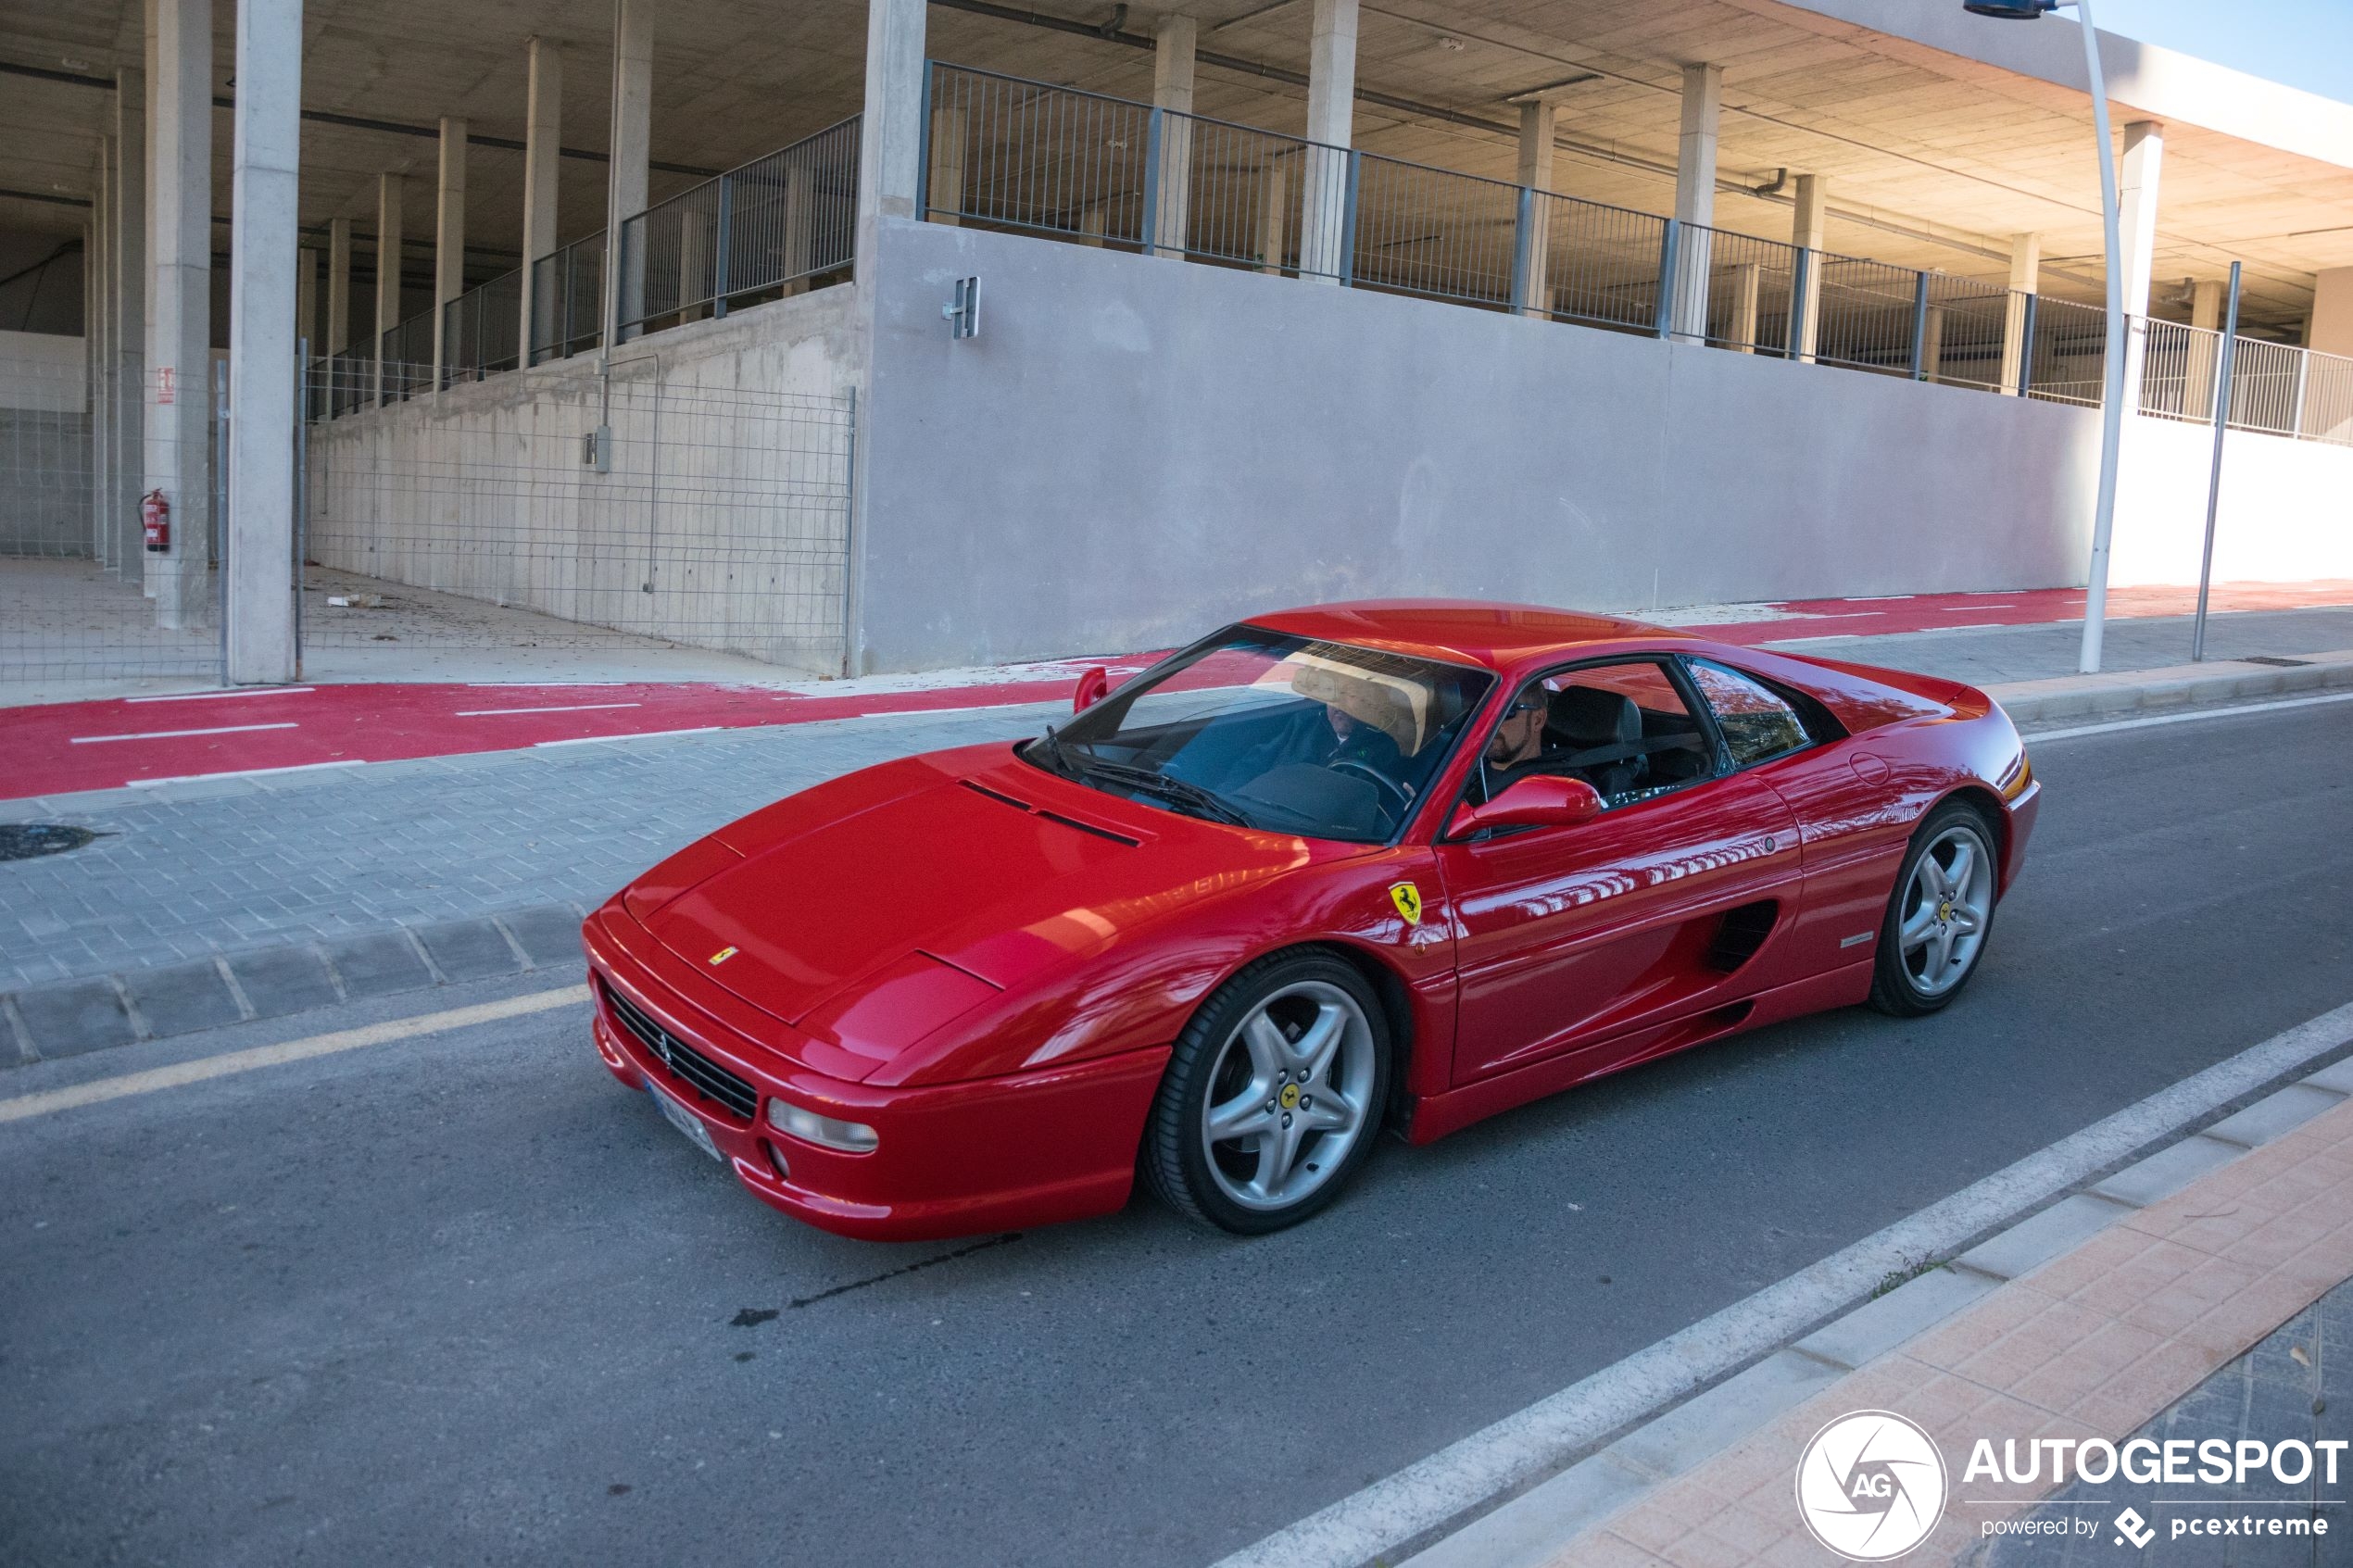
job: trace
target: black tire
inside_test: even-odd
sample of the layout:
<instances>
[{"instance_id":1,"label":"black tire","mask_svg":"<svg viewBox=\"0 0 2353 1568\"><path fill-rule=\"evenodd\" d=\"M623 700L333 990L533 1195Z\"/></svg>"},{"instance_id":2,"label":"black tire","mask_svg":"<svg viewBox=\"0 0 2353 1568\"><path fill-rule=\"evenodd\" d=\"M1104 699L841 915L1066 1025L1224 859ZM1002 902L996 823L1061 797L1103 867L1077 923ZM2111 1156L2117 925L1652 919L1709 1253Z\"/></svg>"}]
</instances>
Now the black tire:
<instances>
[{"instance_id":1,"label":"black tire","mask_svg":"<svg viewBox=\"0 0 2353 1568\"><path fill-rule=\"evenodd\" d=\"M1239 1235L1265 1235L1304 1221L1335 1199L1371 1153L1387 1103L1393 1052L1386 1016L1371 985L1354 967L1328 952L1306 950L1268 956L1242 968L1197 1010L1177 1040L1147 1123L1139 1162L1151 1185L1173 1210L1197 1223ZM1250 1054L1241 1032L1262 1009L1313 1002L1319 992L1327 1002L1339 992L1354 1003L1364 1036L1350 1035L1338 1050L1369 1055L1369 1069L1327 1070L1327 1079L1353 1077L1353 1091L1335 1095L1331 1103L1362 1105L1357 1121L1331 1170L1317 1170L1312 1158L1333 1134L1303 1132L1294 1165L1315 1175L1313 1186L1294 1201L1245 1204L1229 1190L1243 1184L1229 1165L1258 1157L1227 1148L1214 1157L1205 1127L1213 1090L1227 1083L1228 1099L1240 1098L1231 1084L1234 1048ZM1315 1083L1302 1079L1290 1088L1318 1092ZM1291 1112L1283 1110L1280 1125L1291 1127Z\"/></svg>"},{"instance_id":2,"label":"black tire","mask_svg":"<svg viewBox=\"0 0 2353 1568\"><path fill-rule=\"evenodd\" d=\"M1964 800L1948 800L1931 811L1915 833L1897 874L1883 918L1876 949L1869 1006L1893 1017L1921 1017L1940 1011L1957 997L1976 972L1990 937L1995 901L1992 887L1998 879L1999 830L1984 811ZM1922 983L1903 948L1901 932L1906 917L1915 912L1915 879L1923 859L1953 841L1957 834L1970 835L1983 859L1987 879L1981 922L1957 978L1947 978L1941 984Z\"/></svg>"}]
</instances>

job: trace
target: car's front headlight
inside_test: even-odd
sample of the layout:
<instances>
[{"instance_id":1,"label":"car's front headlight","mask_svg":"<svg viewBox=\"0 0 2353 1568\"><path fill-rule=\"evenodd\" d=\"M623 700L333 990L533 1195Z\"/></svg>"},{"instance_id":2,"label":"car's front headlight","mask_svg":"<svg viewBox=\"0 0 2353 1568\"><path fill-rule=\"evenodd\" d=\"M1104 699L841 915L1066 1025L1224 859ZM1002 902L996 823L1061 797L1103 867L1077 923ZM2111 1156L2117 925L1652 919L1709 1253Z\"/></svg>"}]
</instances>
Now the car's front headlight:
<instances>
[{"instance_id":1,"label":"car's front headlight","mask_svg":"<svg viewBox=\"0 0 2353 1568\"><path fill-rule=\"evenodd\" d=\"M767 1103L767 1120L773 1128L793 1137L824 1148L852 1153L873 1152L878 1146L878 1135L872 1126L825 1116L773 1098Z\"/></svg>"}]
</instances>

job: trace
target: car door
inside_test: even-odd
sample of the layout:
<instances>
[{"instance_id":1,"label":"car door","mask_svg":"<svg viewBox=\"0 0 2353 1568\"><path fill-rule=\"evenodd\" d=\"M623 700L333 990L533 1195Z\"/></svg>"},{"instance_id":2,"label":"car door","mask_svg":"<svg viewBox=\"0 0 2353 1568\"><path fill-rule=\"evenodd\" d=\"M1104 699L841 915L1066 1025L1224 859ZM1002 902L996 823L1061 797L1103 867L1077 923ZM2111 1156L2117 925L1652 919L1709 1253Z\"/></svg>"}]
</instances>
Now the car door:
<instances>
[{"instance_id":1,"label":"car door","mask_svg":"<svg viewBox=\"0 0 2353 1568\"><path fill-rule=\"evenodd\" d=\"M1717 714L1730 749L1788 805L1797 822L1805 866L1803 909L1788 935L1783 960L1793 979L1871 963L1880 927L1917 815L1873 738L1847 736L1804 716L1799 702L1754 673L1715 661L1693 659L1687 663L1704 700Z\"/></svg>"},{"instance_id":2,"label":"car door","mask_svg":"<svg viewBox=\"0 0 2353 1568\"><path fill-rule=\"evenodd\" d=\"M1440 843L1435 851L1455 922L1460 994L1453 1080L1456 1085L1570 1053L1589 1053L1595 1073L1658 1048L1657 1027L1742 995L1752 932L1768 931L1798 893L1800 853L1793 818L1780 796L1759 780L1727 767L1719 739L1680 669L1663 657L1572 667L1546 677L1564 695L1573 687L1615 691L1637 702L1646 743L1690 724L1704 737L1705 752L1667 779L1655 775L1604 798L1604 810L1583 822ZM1623 745L1567 755L1608 756L1627 750Z\"/></svg>"}]
</instances>

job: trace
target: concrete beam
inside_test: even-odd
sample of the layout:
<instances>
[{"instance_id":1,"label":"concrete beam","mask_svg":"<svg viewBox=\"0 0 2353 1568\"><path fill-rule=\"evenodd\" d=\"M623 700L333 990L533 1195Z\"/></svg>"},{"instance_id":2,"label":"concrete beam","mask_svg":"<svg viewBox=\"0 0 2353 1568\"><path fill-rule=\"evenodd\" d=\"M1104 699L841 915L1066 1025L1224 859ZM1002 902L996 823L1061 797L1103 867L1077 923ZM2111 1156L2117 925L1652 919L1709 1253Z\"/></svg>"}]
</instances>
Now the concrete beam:
<instances>
[{"instance_id":1,"label":"concrete beam","mask_svg":"<svg viewBox=\"0 0 2353 1568\"><path fill-rule=\"evenodd\" d=\"M147 164L145 84L143 71L123 69L117 77L110 189L113 226L113 262L109 302L114 373L108 493L109 564L132 578L144 576L137 507L145 474L143 404L146 374L148 261Z\"/></svg>"},{"instance_id":2,"label":"concrete beam","mask_svg":"<svg viewBox=\"0 0 2353 1568\"><path fill-rule=\"evenodd\" d=\"M1326 149L1352 147L1359 22L1358 0L1315 0L1311 30L1306 139L1316 145L1306 150L1302 192L1301 273L1318 282L1334 282L1353 261L1347 195L1347 158Z\"/></svg>"},{"instance_id":3,"label":"concrete beam","mask_svg":"<svg viewBox=\"0 0 2353 1568\"><path fill-rule=\"evenodd\" d=\"M211 148L212 0L155 0L157 68L151 120L152 315L151 366L144 394L144 492L161 491L173 520L169 547L146 556L146 574L161 628L177 629L205 624L210 597Z\"/></svg>"},{"instance_id":4,"label":"concrete beam","mask_svg":"<svg viewBox=\"0 0 2353 1568\"><path fill-rule=\"evenodd\" d=\"M1189 246L1193 134L1190 118L1194 103L1199 22L1190 16L1168 15L1162 18L1155 35L1153 106L1163 111L1154 254L1182 259Z\"/></svg>"},{"instance_id":5,"label":"concrete beam","mask_svg":"<svg viewBox=\"0 0 2353 1568\"><path fill-rule=\"evenodd\" d=\"M1680 239L1672 323L1675 341L1702 344L1706 340L1713 234L1704 231L1713 224L1722 96L1722 67L1697 62L1683 66L1675 216L1687 228Z\"/></svg>"},{"instance_id":6,"label":"concrete beam","mask_svg":"<svg viewBox=\"0 0 2353 1568\"><path fill-rule=\"evenodd\" d=\"M374 369L371 401L382 406L385 385L384 334L400 322L402 314L401 276L405 195L404 176L388 172L378 176L377 209L375 314L370 358Z\"/></svg>"},{"instance_id":7,"label":"concrete beam","mask_svg":"<svg viewBox=\"0 0 2353 1568\"><path fill-rule=\"evenodd\" d=\"M293 312L297 224L302 0L237 0L231 247L231 350L230 488L237 502L228 521L225 562L227 678L233 684L283 683L296 678L297 660L293 608L295 407Z\"/></svg>"},{"instance_id":8,"label":"concrete beam","mask_svg":"<svg viewBox=\"0 0 2353 1568\"><path fill-rule=\"evenodd\" d=\"M637 312L642 295L643 257L631 257L623 244L624 220L645 211L648 199L654 16L654 0L616 0L611 107L610 158L608 187L603 345L608 354L620 341L619 321Z\"/></svg>"},{"instance_id":9,"label":"concrete beam","mask_svg":"<svg viewBox=\"0 0 2353 1568\"><path fill-rule=\"evenodd\" d=\"M535 317L541 312L535 287L536 260L557 249L563 51L558 41L535 36L528 41L528 61L521 284L521 343L524 364L530 363Z\"/></svg>"},{"instance_id":10,"label":"concrete beam","mask_svg":"<svg viewBox=\"0 0 2353 1568\"><path fill-rule=\"evenodd\" d=\"M2039 272L2043 235L2030 232L2013 235L2007 287L2011 291L2006 309L2000 388L2004 395L2017 395L2022 376L2029 364L2032 345L2025 340L2027 301L2020 296L2039 294Z\"/></svg>"},{"instance_id":11,"label":"concrete beam","mask_svg":"<svg viewBox=\"0 0 2353 1568\"><path fill-rule=\"evenodd\" d=\"M464 292L464 254L466 201L467 121L461 118L444 116L440 120L432 346L433 387L443 385L449 338L446 307Z\"/></svg>"}]
</instances>

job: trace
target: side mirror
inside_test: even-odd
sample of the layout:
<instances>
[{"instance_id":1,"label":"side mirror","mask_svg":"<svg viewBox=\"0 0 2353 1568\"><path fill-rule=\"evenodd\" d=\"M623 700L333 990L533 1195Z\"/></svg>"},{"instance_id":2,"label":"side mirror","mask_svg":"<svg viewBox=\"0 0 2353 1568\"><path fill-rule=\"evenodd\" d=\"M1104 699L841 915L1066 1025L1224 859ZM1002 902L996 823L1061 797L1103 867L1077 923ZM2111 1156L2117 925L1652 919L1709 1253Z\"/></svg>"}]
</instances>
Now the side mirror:
<instances>
[{"instance_id":1,"label":"side mirror","mask_svg":"<svg viewBox=\"0 0 2353 1568\"><path fill-rule=\"evenodd\" d=\"M1107 696L1110 689L1107 670L1102 665L1089 666L1079 677L1073 696L1073 713L1082 712Z\"/></svg>"},{"instance_id":2,"label":"side mirror","mask_svg":"<svg viewBox=\"0 0 2353 1568\"><path fill-rule=\"evenodd\" d=\"M1578 823L1599 814L1604 809L1601 797L1590 784L1575 778L1541 775L1520 779L1482 805L1465 804L1456 813L1449 828L1449 837L1460 837L1484 829L1528 826L1558 826Z\"/></svg>"}]
</instances>

